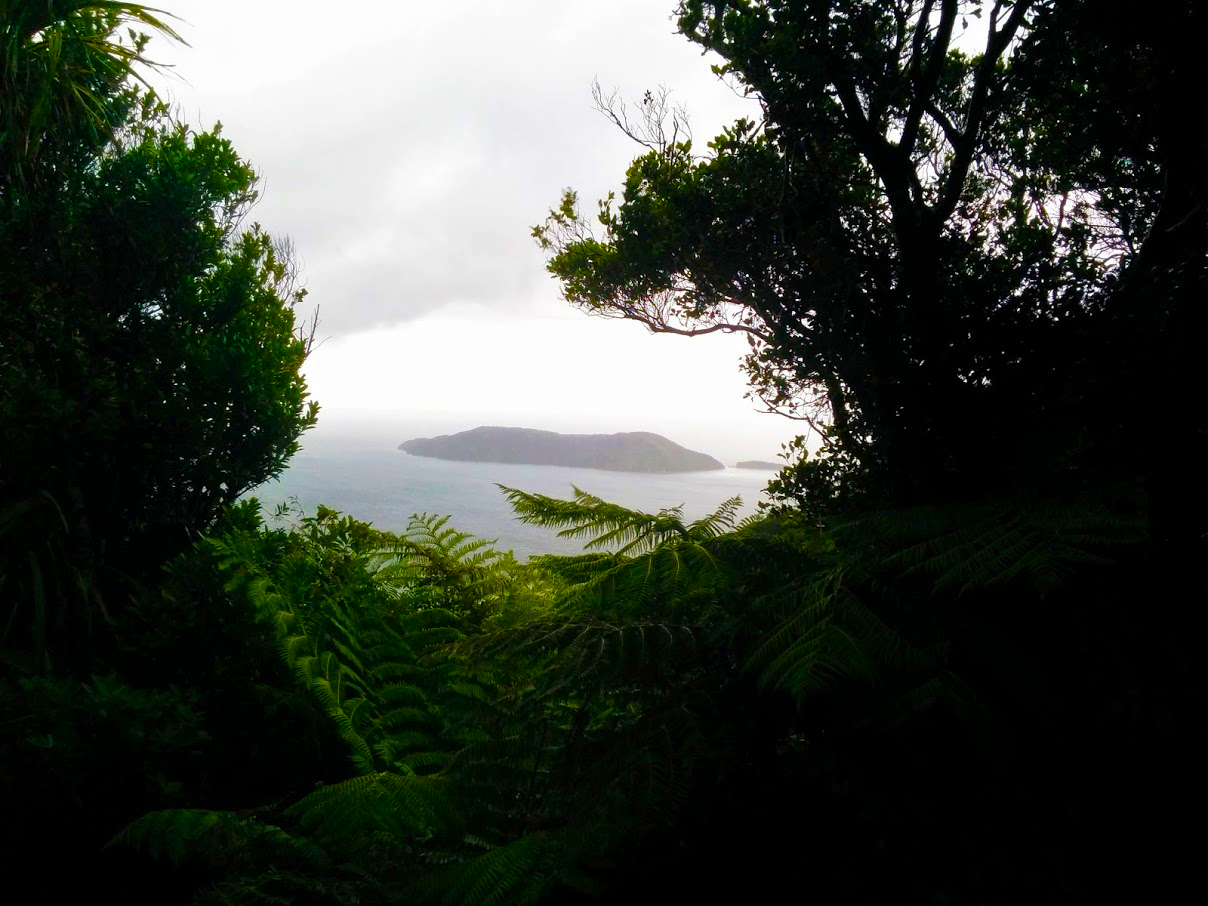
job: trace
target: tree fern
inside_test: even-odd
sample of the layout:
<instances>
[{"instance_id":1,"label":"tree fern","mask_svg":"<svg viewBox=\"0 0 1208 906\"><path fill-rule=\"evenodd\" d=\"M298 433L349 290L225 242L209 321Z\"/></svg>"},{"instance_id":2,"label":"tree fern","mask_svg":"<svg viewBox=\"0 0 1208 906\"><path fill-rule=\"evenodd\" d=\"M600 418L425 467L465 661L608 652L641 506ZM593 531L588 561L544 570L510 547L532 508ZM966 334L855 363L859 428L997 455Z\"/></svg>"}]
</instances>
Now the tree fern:
<instances>
[{"instance_id":1,"label":"tree fern","mask_svg":"<svg viewBox=\"0 0 1208 906\"><path fill-rule=\"evenodd\" d=\"M736 497L723 502L716 511L695 522L685 524L679 507L651 515L607 503L575 487L574 500L568 501L502 488L522 522L558 530L559 537L583 541L587 553L572 557L549 555L532 558L532 564L558 576L568 583L568 593L563 596L563 603L581 611L606 611L619 616L641 617L679 607L708 606L723 583L725 565L715 554L711 546L732 529L742 500ZM596 548L616 548L610 551L600 551Z\"/></svg>"},{"instance_id":2,"label":"tree fern","mask_svg":"<svg viewBox=\"0 0 1208 906\"><path fill-rule=\"evenodd\" d=\"M836 528L836 536L854 543L872 544L885 553L884 567L907 574L919 574L933 578L935 590L963 592L1022 581L1041 594L1054 589L1080 565L1110 563L1109 551L1123 544L1137 543L1143 536L1143 527L1139 519L1110 513L1105 508L1077 503L1017 504L1005 503L945 508L920 508L904 511L887 511L848 522Z\"/></svg>"},{"instance_id":3,"label":"tree fern","mask_svg":"<svg viewBox=\"0 0 1208 906\"><path fill-rule=\"evenodd\" d=\"M373 566L375 580L395 598L412 609L438 608L456 614L474 628L493 610L519 590L519 565L510 554L498 551L491 542L454 529L448 525L450 517L420 514L413 516L404 535L387 538L375 555Z\"/></svg>"},{"instance_id":4,"label":"tree fern","mask_svg":"<svg viewBox=\"0 0 1208 906\"><path fill-rule=\"evenodd\" d=\"M828 532L831 542L805 558L803 572L778 591L753 601L752 616L761 628L745 662L769 688L786 690L800 701L846 676L873 683L886 671L896 671L897 682L912 690L946 690L942 698L951 703L966 701L972 693L944 666L949 620L945 600L1019 586L1041 595L1055 590L1078 568L1107 564L1110 549L1141 539L1138 521L1076 504L988 504L878 512L844 521ZM935 696L912 693L912 700L934 702Z\"/></svg>"},{"instance_id":5,"label":"tree fern","mask_svg":"<svg viewBox=\"0 0 1208 906\"><path fill-rule=\"evenodd\" d=\"M141 849L156 857L179 863L187 859L200 859L222 863L236 861L252 864L266 860L297 869L326 870L332 864L328 854L308 838L292 835L277 826L231 812L184 809L175 809L151 813L131 823L112 841Z\"/></svg>"},{"instance_id":6,"label":"tree fern","mask_svg":"<svg viewBox=\"0 0 1208 906\"><path fill-rule=\"evenodd\" d=\"M737 521L737 498L690 524L676 508L649 515L610 504L577 490L570 502L504 489L522 519L585 542L583 555L536 557L524 565L435 516L417 515L403 537L365 531L328 511L302 527L300 539L270 553L238 535L213 544L230 589L271 620L296 679L319 700L349 746L357 776L319 789L287 808L264 839L299 839L358 877L367 898L440 903L534 903L632 832L674 823L704 778L726 768L726 752L743 751L744 714L719 710L722 700L735 707L746 674L770 705L783 697L826 725L896 725L922 710L950 708L991 739L990 711L950 661L955 638L949 609L962 601L1022 583L1034 588L1129 536L1126 528L1091 514L1019 513L988 507L872 515L823 530L785 517ZM236 837L176 831L170 816L130 831L129 840L162 834L164 854L228 844ZM291 889L297 870L291 861L285 873L248 876L249 890ZM324 885L335 885L332 874L309 868ZM206 818L216 830L233 818Z\"/></svg>"},{"instance_id":7,"label":"tree fern","mask_svg":"<svg viewBox=\"0 0 1208 906\"><path fill-rule=\"evenodd\" d=\"M583 541L586 550L610 548L619 556L635 556L648 553L674 540L699 541L706 540L732 528L742 501L737 497L727 500L713 513L690 524L684 523L682 507L664 509L655 514L647 514L609 503L573 486L573 500L569 501L526 492L499 485L521 522L557 530L558 537Z\"/></svg>"}]
</instances>

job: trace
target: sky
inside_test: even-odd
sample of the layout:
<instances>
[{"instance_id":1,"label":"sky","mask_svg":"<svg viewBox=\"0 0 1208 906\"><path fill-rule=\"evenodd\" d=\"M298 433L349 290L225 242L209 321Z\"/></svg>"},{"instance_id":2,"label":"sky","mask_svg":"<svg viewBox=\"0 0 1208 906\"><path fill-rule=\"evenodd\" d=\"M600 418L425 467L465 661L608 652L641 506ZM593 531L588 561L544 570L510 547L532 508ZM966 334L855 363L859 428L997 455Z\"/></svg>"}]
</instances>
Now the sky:
<instances>
[{"instance_id":1,"label":"sky","mask_svg":"<svg viewBox=\"0 0 1208 906\"><path fill-rule=\"evenodd\" d=\"M219 121L238 152L260 172L262 199L251 216L271 232L290 236L297 248L309 302L320 306L322 344L305 364L308 386L322 407L320 429L361 422L441 424L450 432L489 423L585 432L650 430L723 459L772 458L800 424L756 411L739 368L747 343L739 336L678 337L649 335L641 325L586 316L563 301L529 232L570 186L587 205L620 185L627 165L642 150L592 108L592 80L631 99L664 85L688 111L698 146L739 116L758 117L758 107L710 73L711 60L674 31L673 0L523 0L447 3L359 2L352 17L306 0L164 0L187 47L156 38L148 55L172 68L153 82L186 122L203 129Z\"/></svg>"}]
</instances>

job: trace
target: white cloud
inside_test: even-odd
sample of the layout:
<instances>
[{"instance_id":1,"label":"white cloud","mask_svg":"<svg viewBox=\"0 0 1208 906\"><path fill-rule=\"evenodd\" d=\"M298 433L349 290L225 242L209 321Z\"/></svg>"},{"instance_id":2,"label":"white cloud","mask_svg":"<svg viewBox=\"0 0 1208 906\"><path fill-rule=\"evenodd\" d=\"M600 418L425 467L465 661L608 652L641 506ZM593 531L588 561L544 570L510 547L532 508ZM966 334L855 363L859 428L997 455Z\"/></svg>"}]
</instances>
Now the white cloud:
<instances>
[{"instance_id":1,"label":"white cloud","mask_svg":"<svg viewBox=\"0 0 1208 906\"><path fill-rule=\"evenodd\" d=\"M156 45L154 56L175 65L175 77L163 83L186 117L203 126L220 119L236 147L265 177L263 201L254 214L270 231L290 233L307 263L306 279L331 331L339 334L425 315L458 298L511 309L557 305L528 232L566 186L576 186L588 200L618 185L637 148L591 108L590 85L595 76L634 95L664 82L694 111L702 140L751 106L717 81L692 45L673 33L671 1L615 0L607 4L552 0L431 4L386 2L356 4L354 24L331 21L331 6L298 1L283 11L273 0L184 0L172 6L192 47Z\"/></svg>"},{"instance_id":2,"label":"white cloud","mask_svg":"<svg viewBox=\"0 0 1208 906\"><path fill-rule=\"evenodd\" d=\"M771 457L798 428L782 419L755 412L743 396L745 387L738 366L747 345L740 337L717 335L692 339L649 335L633 324L586 317L502 319L473 314L474 306L454 306L447 312L395 327L356 334L323 345L306 365L312 396L341 415L406 413L440 421L439 433L464 430L479 424L504 424L586 433L638 430L652 431L727 460Z\"/></svg>"},{"instance_id":3,"label":"white cloud","mask_svg":"<svg viewBox=\"0 0 1208 906\"><path fill-rule=\"evenodd\" d=\"M291 235L305 265L303 279L323 318L320 333L334 338L307 363L310 381L328 416L369 409L507 417L568 429L619 430L679 423L687 433L729 438L736 456L770 456L798 426L753 412L736 362L746 346L736 337L652 338L637 326L585 318L563 304L528 233L568 185L578 188L586 203L616 187L639 149L592 109L590 90L594 78L631 96L665 83L691 111L698 142L710 138L721 125L756 110L713 77L697 48L673 32L673 0L528 0L446 3L365 2L338 8L303 0L284 6L275 0L181 0L166 5L184 20L180 28L191 48L154 43L152 56L175 65L175 76L161 81L188 121L202 128L219 119L236 147L264 175L263 200L253 214L268 230Z\"/></svg>"}]
</instances>

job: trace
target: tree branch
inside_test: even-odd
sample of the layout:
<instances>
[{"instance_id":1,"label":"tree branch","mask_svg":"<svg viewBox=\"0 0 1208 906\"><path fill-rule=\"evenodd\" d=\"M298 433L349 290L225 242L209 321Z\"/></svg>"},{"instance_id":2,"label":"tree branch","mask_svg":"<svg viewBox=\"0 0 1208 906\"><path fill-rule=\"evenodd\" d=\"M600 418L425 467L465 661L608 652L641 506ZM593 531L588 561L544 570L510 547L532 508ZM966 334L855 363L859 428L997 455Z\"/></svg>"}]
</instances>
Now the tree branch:
<instances>
[{"instance_id":1,"label":"tree branch","mask_svg":"<svg viewBox=\"0 0 1208 906\"><path fill-rule=\"evenodd\" d=\"M615 307L621 318L635 321L644 325L653 333L664 333L688 337L701 336L719 332L727 333L742 332L754 336L764 342L771 342L771 336L755 328L746 325L723 322L704 328L677 328L641 312L633 305L624 305ZM598 312L606 317L606 313Z\"/></svg>"},{"instance_id":2,"label":"tree branch","mask_svg":"<svg viewBox=\"0 0 1208 906\"><path fill-rule=\"evenodd\" d=\"M942 129L949 143L955 148L963 137L961 132L944 112L932 102L928 102L926 106L926 112Z\"/></svg>"},{"instance_id":3,"label":"tree branch","mask_svg":"<svg viewBox=\"0 0 1208 906\"><path fill-rule=\"evenodd\" d=\"M960 142L954 147L954 158L944 190L933 211L934 223L941 224L951 215L962 193L986 112L989 92L997 63L1021 26L1034 0L1017 0L1001 31L995 27L1004 0L997 0L991 14L986 50L977 73Z\"/></svg>"},{"instance_id":4,"label":"tree branch","mask_svg":"<svg viewBox=\"0 0 1208 906\"><path fill-rule=\"evenodd\" d=\"M597 79L592 86L592 96L595 109L607 118L630 139L650 150L662 154L679 143L692 141L691 125L686 111L681 105L671 105L671 91L662 85L655 91L646 91L640 103L640 123L632 123L624 100L617 89L606 95ZM670 136L666 123L670 117Z\"/></svg>"},{"instance_id":5,"label":"tree branch","mask_svg":"<svg viewBox=\"0 0 1208 906\"><path fill-rule=\"evenodd\" d=\"M853 81L838 61L834 61L832 79L852 136L858 148L884 186L896 221L905 229L914 229L917 218L914 200L923 198L918 176L908 157L904 157L885 136L873 128L865 114Z\"/></svg>"},{"instance_id":6,"label":"tree branch","mask_svg":"<svg viewBox=\"0 0 1208 906\"><path fill-rule=\"evenodd\" d=\"M910 68L914 70L914 95L903 126L902 136L897 147L908 157L912 154L919 130L930 96L934 91L944 66L958 9L957 0L943 0L940 20L927 60L918 62L912 57ZM930 0L925 4L916 28L914 54L922 53L922 42L917 39L920 34L926 35L931 4Z\"/></svg>"}]
</instances>

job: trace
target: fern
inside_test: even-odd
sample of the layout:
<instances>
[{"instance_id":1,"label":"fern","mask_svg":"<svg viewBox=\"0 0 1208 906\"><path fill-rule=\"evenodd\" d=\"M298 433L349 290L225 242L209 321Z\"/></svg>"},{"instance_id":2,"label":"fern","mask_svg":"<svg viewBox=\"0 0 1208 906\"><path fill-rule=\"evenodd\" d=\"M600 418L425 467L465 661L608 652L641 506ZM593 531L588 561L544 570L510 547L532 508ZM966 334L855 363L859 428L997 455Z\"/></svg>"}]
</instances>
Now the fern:
<instances>
[{"instance_id":1,"label":"fern","mask_svg":"<svg viewBox=\"0 0 1208 906\"><path fill-rule=\"evenodd\" d=\"M421 903L486 906L536 904L560 879L559 841L545 834L532 834L506 845L427 873L407 889L407 898Z\"/></svg>"},{"instance_id":2,"label":"fern","mask_svg":"<svg viewBox=\"0 0 1208 906\"><path fill-rule=\"evenodd\" d=\"M675 538L688 538L688 529L682 519L682 507L666 509L654 515L634 511L604 501L577 488L573 488L574 500L568 501L530 493L499 485L521 522L557 530L558 537L573 540L585 540L585 549L616 547L619 555L637 555L646 553Z\"/></svg>"},{"instance_id":3,"label":"fern","mask_svg":"<svg viewBox=\"0 0 1208 906\"><path fill-rule=\"evenodd\" d=\"M905 575L918 575L932 578L936 590L962 593L1022 581L1041 594L1052 591L1081 566L1110 563L1107 553L1121 545L1138 543L1143 537L1143 525L1139 519L1112 514L1103 508L1077 503L1051 503L1045 504L1001 503L972 506L885 511L849 521L835 528L836 539L849 547L876 551L882 568Z\"/></svg>"},{"instance_id":4,"label":"fern","mask_svg":"<svg viewBox=\"0 0 1208 906\"><path fill-rule=\"evenodd\" d=\"M945 640L918 624L921 611L932 612L931 622L945 623L940 604L952 594L960 597L1020 584L1042 595L1059 587L1078 568L1110 562L1104 554L1112 548L1141 540L1140 523L1079 504L1019 505L987 504L972 506L884 511L848 520L832 529L833 544L812 554L813 565L783 589L753 601L753 618L773 621L756 632L757 639L745 662L767 688L787 691L801 702L845 677L875 684L889 670L913 691L906 697L918 703L963 703L973 695L944 665ZM943 685L944 695L933 695Z\"/></svg>"},{"instance_id":5,"label":"fern","mask_svg":"<svg viewBox=\"0 0 1208 906\"><path fill-rule=\"evenodd\" d=\"M159 813L133 824L121 838L174 859L193 853L257 868L214 895L288 898L290 891L322 890L340 902L535 903L563 884L585 885L581 868L634 832L675 821L702 780L728 768L727 753L743 751L745 715L720 709L743 706L744 672L765 697L782 697L822 727L893 726L940 707L955 714L991 749L1003 738L995 712L953 667L952 648L977 637L962 613L983 598L1018 589L1048 591L1073 571L1103 562L1114 547L1140 537L1130 522L1085 508L957 507L868 514L825 529L785 516L737 521L738 498L690 524L677 507L649 515L610 504L579 490L567 502L503 488L521 519L585 543L582 555L534 557L525 565L433 515L416 515L402 537L368 532L326 510L279 551L238 533L211 545L232 594L241 595L277 628L283 658L325 709L350 749L357 775L303 797L273 826L226 813ZM781 742L801 747L814 727L807 720Z\"/></svg>"},{"instance_id":6,"label":"fern","mask_svg":"<svg viewBox=\"0 0 1208 906\"><path fill-rule=\"evenodd\" d=\"M749 671L767 695L787 695L799 704L827 700L848 723L899 721L920 709L944 707L983 725L988 711L947 661L951 642L939 617L947 601L1022 582L1038 588L1066 570L1099 560L1104 548L1127 539L1126 529L1086 514L1030 513L990 507L872 515L821 531L769 520L737 520L737 498L691 524L677 507L649 515L607 503L579 490L569 502L504 488L521 519L584 542L581 555L535 557L526 566L435 516L417 515L404 536L364 535L331 513L305 530L305 556L265 564L249 538L231 537L213 547L233 593L242 594L277 627L283 656L325 709L349 747L359 776L317 790L285 811L290 829L239 823L231 816L181 819L166 815L129 830L127 840L160 838L164 855L223 850L247 834L354 869L375 896L439 903L530 903L571 877L589 855L577 846L587 833L605 847L631 829L675 820L704 764L715 770L714 696L741 670ZM338 586L323 585L322 575L340 575Z\"/></svg>"},{"instance_id":7,"label":"fern","mask_svg":"<svg viewBox=\"0 0 1208 906\"><path fill-rule=\"evenodd\" d=\"M112 842L126 844L177 864L191 858L222 864L232 861L254 864L260 861L271 861L298 869L325 870L332 864L329 856L311 840L290 834L276 826L230 812L177 809L151 813L133 822L117 835Z\"/></svg>"}]
</instances>

